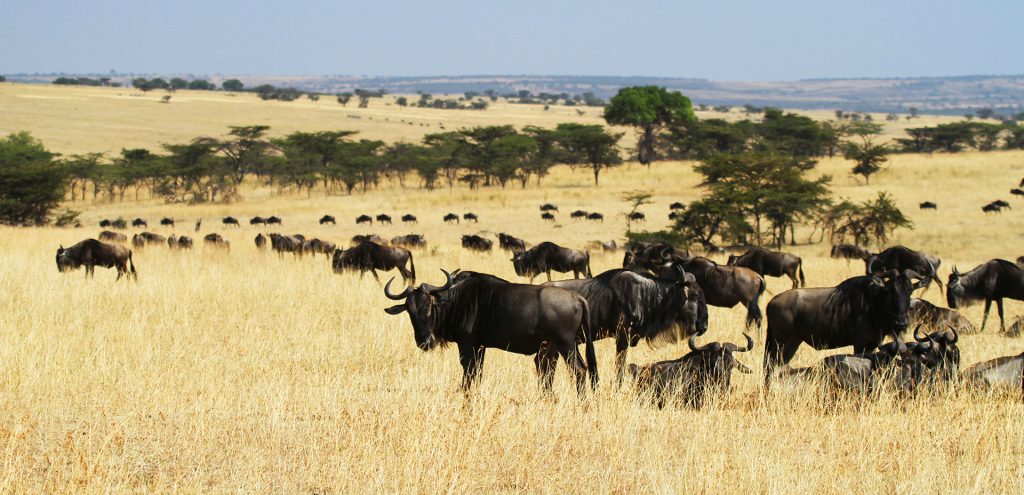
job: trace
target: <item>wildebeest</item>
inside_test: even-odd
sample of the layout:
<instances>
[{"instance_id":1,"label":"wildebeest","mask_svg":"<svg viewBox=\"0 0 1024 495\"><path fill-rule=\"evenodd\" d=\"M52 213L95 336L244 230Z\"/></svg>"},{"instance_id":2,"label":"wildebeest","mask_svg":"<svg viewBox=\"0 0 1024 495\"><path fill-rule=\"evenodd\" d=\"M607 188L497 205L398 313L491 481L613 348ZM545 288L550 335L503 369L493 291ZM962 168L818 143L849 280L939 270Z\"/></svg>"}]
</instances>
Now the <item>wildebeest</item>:
<instances>
[{"instance_id":1,"label":"wildebeest","mask_svg":"<svg viewBox=\"0 0 1024 495\"><path fill-rule=\"evenodd\" d=\"M258 216L256 216L251 218L249 222L251 226L252 225L266 225L266 219L262 217Z\"/></svg>"},{"instance_id":2,"label":"wildebeest","mask_svg":"<svg viewBox=\"0 0 1024 495\"><path fill-rule=\"evenodd\" d=\"M679 218L681 218L682 214L681 213L676 211L673 211L668 214L668 219L673 221Z\"/></svg>"},{"instance_id":3,"label":"wildebeest","mask_svg":"<svg viewBox=\"0 0 1024 495\"><path fill-rule=\"evenodd\" d=\"M908 346L899 340L881 345L875 352L856 354L840 354L828 356L811 367L799 368L782 367L776 371L778 377L825 385L832 392L850 392L860 395L869 395L875 388L876 382L883 380L897 378L906 386L912 380L915 373L921 375L920 362L912 351L908 353Z\"/></svg>"},{"instance_id":4,"label":"wildebeest","mask_svg":"<svg viewBox=\"0 0 1024 495\"><path fill-rule=\"evenodd\" d=\"M968 272L961 274L955 266L948 280L947 294L947 302L950 308L956 309L962 304L966 305L979 300L985 300L983 320L979 330L983 331L987 322L992 301L996 301L998 314L1000 321L1000 333L1005 332L1005 325L1003 307L1003 297L1018 300L1024 300L1024 270L1018 265L1002 259L993 259L976 267Z\"/></svg>"},{"instance_id":5,"label":"wildebeest","mask_svg":"<svg viewBox=\"0 0 1024 495\"><path fill-rule=\"evenodd\" d=\"M422 283L419 287L408 287L397 295L390 291L391 279L384 287L385 297L403 303L385 309L391 315L408 312L414 331L415 342L421 350L427 351L448 343L457 344L463 369L462 388L468 391L481 372L486 348L496 348L523 355L537 354L544 343L561 355L575 376L578 393L583 394L585 390L585 369L589 373L591 386L597 388L598 374L592 329L589 324L589 309L586 300L578 294L560 288L509 283L492 276L471 276L454 283L450 274L445 271L446 283L440 287ZM586 362L580 357L578 345L581 341L586 346Z\"/></svg>"},{"instance_id":6,"label":"wildebeest","mask_svg":"<svg viewBox=\"0 0 1024 495\"><path fill-rule=\"evenodd\" d=\"M1014 356L1005 356L986 361L970 366L961 373L961 380L971 386L985 389L998 388L1006 388L1024 391L1024 353Z\"/></svg>"},{"instance_id":7,"label":"wildebeest","mask_svg":"<svg viewBox=\"0 0 1024 495\"><path fill-rule=\"evenodd\" d=\"M463 235L461 241L462 247L473 251L486 252L491 251L493 243L490 239L487 239L474 234L475 235Z\"/></svg>"},{"instance_id":8,"label":"wildebeest","mask_svg":"<svg viewBox=\"0 0 1024 495\"><path fill-rule=\"evenodd\" d=\"M233 217L229 216L228 217L224 217L222 220L223 225L228 226L234 226L238 227L239 223L237 219Z\"/></svg>"},{"instance_id":9,"label":"wildebeest","mask_svg":"<svg viewBox=\"0 0 1024 495\"><path fill-rule=\"evenodd\" d=\"M547 203L540 206L540 211L544 212L555 211L555 212L559 211L557 205Z\"/></svg>"},{"instance_id":10,"label":"wildebeest","mask_svg":"<svg viewBox=\"0 0 1024 495\"><path fill-rule=\"evenodd\" d=\"M834 258L855 259L866 260L871 254L870 250L851 244L838 244L832 246L831 253L831 257Z\"/></svg>"},{"instance_id":11,"label":"wildebeest","mask_svg":"<svg viewBox=\"0 0 1024 495\"><path fill-rule=\"evenodd\" d=\"M86 278L94 276L94 270L96 265L107 268L116 267L118 281L123 275L130 274L131 278L137 279L137 273L132 260L132 251L124 246L104 243L94 239L86 239L66 249L61 245L56 252L56 262L59 272L68 272L85 265Z\"/></svg>"},{"instance_id":12,"label":"wildebeest","mask_svg":"<svg viewBox=\"0 0 1024 495\"><path fill-rule=\"evenodd\" d=\"M266 224L269 225L282 225L282 219L276 216L271 216L266 218Z\"/></svg>"},{"instance_id":13,"label":"wildebeest","mask_svg":"<svg viewBox=\"0 0 1024 495\"><path fill-rule=\"evenodd\" d=\"M976 329L971 322L957 311L945 308L938 307L925 300L917 298L912 298L910 304L910 317L912 325L923 325L926 331L941 331L947 329L955 330L959 334L966 334L975 333Z\"/></svg>"},{"instance_id":14,"label":"wildebeest","mask_svg":"<svg viewBox=\"0 0 1024 495\"><path fill-rule=\"evenodd\" d=\"M324 215L319 219L319 223L320 225L324 225L329 223L333 225L336 225L336 221L334 217L330 215Z\"/></svg>"},{"instance_id":15,"label":"wildebeest","mask_svg":"<svg viewBox=\"0 0 1024 495\"><path fill-rule=\"evenodd\" d=\"M735 359L733 353L749 352L753 347L753 340L749 335L743 334L747 342L746 347L740 347L735 344L714 342L698 347L694 343L696 336L692 336L688 339L689 353L675 360L663 361L640 367L630 364L630 373L635 379L636 386L639 390L651 393L659 408L675 398L680 398L688 407L701 407L705 401L705 394L709 392L725 395L730 390L732 370L736 369L743 373L752 373L750 369Z\"/></svg>"},{"instance_id":16,"label":"wildebeest","mask_svg":"<svg viewBox=\"0 0 1024 495\"><path fill-rule=\"evenodd\" d=\"M991 204L999 207L1002 208L1012 209L1010 204L1004 200L994 200L994 201L989 204Z\"/></svg>"},{"instance_id":17,"label":"wildebeest","mask_svg":"<svg viewBox=\"0 0 1024 495\"><path fill-rule=\"evenodd\" d=\"M475 214L471 212L467 213L465 213L462 218L467 221L471 221L475 223L478 223L478 216Z\"/></svg>"},{"instance_id":18,"label":"wildebeest","mask_svg":"<svg viewBox=\"0 0 1024 495\"><path fill-rule=\"evenodd\" d=\"M604 216L600 213L592 212L587 215L587 220L592 221L599 221L603 223Z\"/></svg>"},{"instance_id":19,"label":"wildebeest","mask_svg":"<svg viewBox=\"0 0 1024 495\"><path fill-rule=\"evenodd\" d=\"M211 233L204 236L204 244L210 246L217 248L230 249L230 242L219 234L215 233Z\"/></svg>"},{"instance_id":20,"label":"wildebeest","mask_svg":"<svg viewBox=\"0 0 1024 495\"><path fill-rule=\"evenodd\" d=\"M110 227L116 229L122 230L127 228L127 221L120 217L110 222Z\"/></svg>"},{"instance_id":21,"label":"wildebeest","mask_svg":"<svg viewBox=\"0 0 1024 495\"><path fill-rule=\"evenodd\" d=\"M306 239L293 235L284 235L277 233L270 233L269 237L272 250L278 253L279 256L283 256L286 252L291 253L296 257L301 257L303 253L303 245Z\"/></svg>"},{"instance_id":22,"label":"wildebeest","mask_svg":"<svg viewBox=\"0 0 1024 495\"><path fill-rule=\"evenodd\" d=\"M153 244L163 245L166 240L164 236L148 232L144 232L133 235L132 242L133 246L141 248Z\"/></svg>"},{"instance_id":23,"label":"wildebeest","mask_svg":"<svg viewBox=\"0 0 1024 495\"><path fill-rule=\"evenodd\" d=\"M406 235L398 236L391 239L391 245L400 247L415 248L424 248L427 244L423 235L419 234L408 234Z\"/></svg>"},{"instance_id":24,"label":"wildebeest","mask_svg":"<svg viewBox=\"0 0 1024 495\"><path fill-rule=\"evenodd\" d=\"M392 224L392 220L390 216L385 214L378 214L376 217L377 222L381 224L386 224L390 225Z\"/></svg>"},{"instance_id":25,"label":"wildebeest","mask_svg":"<svg viewBox=\"0 0 1024 495\"><path fill-rule=\"evenodd\" d=\"M389 247L370 242L365 242L346 250L335 249L332 259L332 268L335 273L343 273L346 269L359 270L361 278L368 271L372 273L373 277L379 282L377 270L386 271L397 269L406 283L415 283L415 270L412 253L408 250L398 247Z\"/></svg>"},{"instance_id":26,"label":"wildebeest","mask_svg":"<svg viewBox=\"0 0 1024 495\"><path fill-rule=\"evenodd\" d=\"M387 243L383 238L376 234L363 234L353 236L350 241L350 245L356 245L361 243L368 242L376 243L382 245Z\"/></svg>"},{"instance_id":27,"label":"wildebeest","mask_svg":"<svg viewBox=\"0 0 1024 495\"><path fill-rule=\"evenodd\" d=\"M111 221L108 219L104 219L99 222L99 226L102 228L109 228L111 225Z\"/></svg>"},{"instance_id":28,"label":"wildebeest","mask_svg":"<svg viewBox=\"0 0 1024 495\"><path fill-rule=\"evenodd\" d=\"M674 202L669 206L670 210L681 210L685 209L685 205L681 202Z\"/></svg>"},{"instance_id":29,"label":"wildebeest","mask_svg":"<svg viewBox=\"0 0 1024 495\"><path fill-rule=\"evenodd\" d=\"M933 279L942 291L943 285L937 274L937 270L941 263L941 259L923 252L913 250L903 246L893 246L877 254L870 255L865 259L866 275L879 274L894 269L898 271L909 270L924 278L924 288L929 285Z\"/></svg>"},{"instance_id":30,"label":"wildebeest","mask_svg":"<svg viewBox=\"0 0 1024 495\"><path fill-rule=\"evenodd\" d=\"M498 236L500 249L510 252L514 254L524 252L526 249L526 241L504 233L499 233Z\"/></svg>"},{"instance_id":31,"label":"wildebeest","mask_svg":"<svg viewBox=\"0 0 1024 495\"><path fill-rule=\"evenodd\" d=\"M119 242L123 243L128 241L126 235L115 232L104 230L99 235L99 239L104 241Z\"/></svg>"},{"instance_id":32,"label":"wildebeest","mask_svg":"<svg viewBox=\"0 0 1024 495\"><path fill-rule=\"evenodd\" d=\"M764 363L766 384L778 364L788 364L802 343L806 343L817 349L832 349L852 345L856 354L866 353L878 347L886 334L892 334L895 341L899 341L898 335L909 326L910 293L927 281L910 270L891 270L878 276L870 275L850 278L835 287L791 289L773 298L766 307L768 320Z\"/></svg>"},{"instance_id":33,"label":"wildebeest","mask_svg":"<svg viewBox=\"0 0 1024 495\"><path fill-rule=\"evenodd\" d=\"M640 222L645 222L646 218L644 213L640 212L633 212L629 214L627 216L628 220Z\"/></svg>"},{"instance_id":34,"label":"wildebeest","mask_svg":"<svg viewBox=\"0 0 1024 495\"><path fill-rule=\"evenodd\" d=\"M1024 189L1016 188L1010 190L1010 194L1015 195L1019 195L1024 196Z\"/></svg>"},{"instance_id":35,"label":"wildebeest","mask_svg":"<svg viewBox=\"0 0 1024 495\"><path fill-rule=\"evenodd\" d=\"M575 220L579 220L587 218L588 212L581 210L575 210L577 211L573 211L570 215L571 219Z\"/></svg>"},{"instance_id":36,"label":"wildebeest","mask_svg":"<svg viewBox=\"0 0 1024 495\"><path fill-rule=\"evenodd\" d=\"M254 240L255 244L258 250L265 250L267 245L267 239L262 233L258 233Z\"/></svg>"},{"instance_id":37,"label":"wildebeest","mask_svg":"<svg viewBox=\"0 0 1024 495\"><path fill-rule=\"evenodd\" d=\"M450 222L460 223L459 216L453 213L449 213L445 215L444 214L443 221L446 223L452 223Z\"/></svg>"},{"instance_id":38,"label":"wildebeest","mask_svg":"<svg viewBox=\"0 0 1024 495\"><path fill-rule=\"evenodd\" d=\"M541 214L542 221L543 220L553 222L555 221L555 217L552 213L548 212L545 212Z\"/></svg>"},{"instance_id":39,"label":"wildebeest","mask_svg":"<svg viewBox=\"0 0 1024 495\"><path fill-rule=\"evenodd\" d=\"M365 223L368 224L372 225L373 221L373 218L368 215L363 214L357 217L355 221L357 225Z\"/></svg>"},{"instance_id":40,"label":"wildebeest","mask_svg":"<svg viewBox=\"0 0 1024 495\"><path fill-rule=\"evenodd\" d=\"M524 252L515 254L512 259L514 268L517 275L530 278L531 283L536 276L542 273L546 273L548 281L551 281L551 270L566 273L571 271L577 280L582 275L588 278L592 276L590 266L590 257L589 252L562 247L554 243L545 241Z\"/></svg>"},{"instance_id":41,"label":"wildebeest","mask_svg":"<svg viewBox=\"0 0 1024 495\"><path fill-rule=\"evenodd\" d=\"M789 277L792 282L792 289L801 286L807 286L802 268L802 259L794 254L772 251L756 247L739 256L730 255L727 262L728 266L737 266L749 268L763 277L768 276L780 277L784 275Z\"/></svg>"},{"instance_id":42,"label":"wildebeest","mask_svg":"<svg viewBox=\"0 0 1024 495\"><path fill-rule=\"evenodd\" d=\"M197 232L199 231L201 227L202 219L200 218L199 220L198 218L195 224L195 231Z\"/></svg>"},{"instance_id":43,"label":"wildebeest","mask_svg":"<svg viewBox=\"0 0 1024 495\"><path fill-rule=\"evenodd\" d=\"M175 222L173 219L165 217L160 220L160 225L173 227L175 226Z\"/></svg>"},{"instance_id":44,"label":"wildebeest","mask_svg":"<svg viewBox=\"0 0 1024 495\"><path fill-rule=\"evenodd\" d=\"M936 203L928 201L924 201L926 202L921 202L919 205L919 209L937 209L937 207Z\"/></svg>"},{"instance_id":45,"label":"wildebeest","mask_svg":"<svg viewBox=\"0 0 1024 495\"><path fill-rule=\"evenodd\" d=\"M418 224L418 220L417 217L411 214L406 214L401 217L401 221L406 224Z\"/></svg>"},{"instance_id":46,"label":"wildebeest","mask_svg":"<svg viewBox=\"0 0 1024 495\"><path fill-rule=\"evenodd\" d=\"M337 247L333 242L321 240L316 238L305 241L302 245L302 250L304 253L308 253L315 257L317 253L321 253L330 258Z\"/></svg>"},{"instance_id":47,"label":"wildebeest","mask_svg":"<svg viewBox=\"0 0 1024 495\"><path fill-rule=\"evenodd\" d=\"M167 238L168 247L172 249L192 249L193 245L193 242L191 238L186 236L177 236L173 235Z\"/></svg>"},{"instance_id":48,"label":"wildebeest","mask_svg":"<svg viewBox=\"0 0 1024 495\"><path fill-rule=\"evenodd\" d=\"M998 206L993 204L987 204L982 207L982 211L986 213L1001 213L1002 209Z\"/></svg>"},{"instance_id":49,"label":"wildebeest","mask_svg":"<svg viewBox=\"0 0 1024 495\"><path fill-rule=\"evenodd\" d=\"M914 350L924 365L937 374L937 378L944 382L951 382L956 380L959 374L960 354L957 344L959 336L955 329L933 332L929 334L918 334L919 327L914 330L913 338L917 343Z\"/></svg>"},{"instance_id":50,"label":"wildebeest","mask_svg":"<svg viewBox=\"0 0 1024 495\"><path fill-rule=\"evenodd\" d=\"M148 227L147 223L144 219L140 218L135 218L131 223L133 227Z\"/></svg>"}]
</instances>

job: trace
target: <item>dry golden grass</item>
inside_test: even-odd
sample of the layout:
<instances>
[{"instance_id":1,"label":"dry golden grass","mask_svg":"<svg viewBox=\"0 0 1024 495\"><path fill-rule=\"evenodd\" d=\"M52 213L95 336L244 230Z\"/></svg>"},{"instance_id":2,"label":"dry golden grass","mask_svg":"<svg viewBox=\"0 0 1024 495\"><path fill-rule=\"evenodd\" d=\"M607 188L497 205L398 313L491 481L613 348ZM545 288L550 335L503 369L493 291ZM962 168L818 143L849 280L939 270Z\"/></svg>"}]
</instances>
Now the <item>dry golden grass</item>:
<instances>
[{"instance_id":1,"label":"dry golden grass","mask_svg":"<svg viewBox=\"0 0 1024 495\"><path fill-rule=\"evenodd\" d=\"M531 359L491 349L478 391L466 400L458 389L460 369L453 347L426 354L415 348L408 318L385 315L386 300L374 278L332 274L325 257L297 260L258 253L252 243L257 228L222 229L217 217L277 214L285 219L282 230L344 242L355 233L424 233L431 245L413 253L421 281L439 282L441 267L487 271L516 280L506 254L472 255L457 245L461 233L506 231L531 241L554 240L571 247L622 236L623 190L654 190L656 203L646 208L649 229L663 226L670 201L693 201L701 194L690 163L657 163L651 170L634 165L612 170L595 189L589 174L558 167L542 188L422 191L395 186L358 196L281 196L250 186L239 204L188 207L152 201L81 205L85 229L0 229L0 281L3 309L0 313L0 492L124 492L361 493L365 492L822 493L1020 493L1024 484L1024 411L1019 394L989 395L966 391L927 394L909 401L886 396L872 402L830 404L814 389L779 385L765 398L760 388L763 332L754 336L758 349L739 358L757 373L735 376L732 396L704 410L654 408L611 386L613 346L609 340L597 343L603 382L595 396L579 402L561 365L553 398L538 392ZM836 195L859 200L890 190L918 227L892 240L941 255L943 279L955 263L963 269L994 257L1016 258L1023 224L1017 210L985 217L979 206L1006 194L1024 174L1024 152L897 157L868 187L848 176L849 162L825 159L818 170L833 175ZM228 124L269 123L282 133L297 129L353 128L324 104L249 102L255 116L192 114L158 117L186 99L182 92L169 104L134 113L142 98L105 98L64 128L55 117L72 112L67 100L23 106L19 118L0 114L0 132L28 129L65 153L145 145L222 132ZM184 254L157 248L135 251L139 283L115 283L113 271L99 269L93 281L81 273L58 274L53 256L57 246L97 235L98 219L147 217L154 232L192 235L194 219L205 218L201 234L218 231L233 242L229 254L202 248ZM811 286L832 285L863 270L861 264L829 259L827 244L803 244L786 249L803 256ZM1024 351L1023 341L998 335L991 329L962 339L963 365ZM710 338L740 342L743 310L711 308ZM420 226L355 227L355 215L382 212L419 215ZM480 113L496 122L547 123L545 113L513 108ZM683 355L686 344L632 349L629 362L642 363ZM479 213L480 225L444 226L440 216L449 211ZM605 224L572 223L567 213L576 208L606 213ZM551 201L563 208L557 225L540 223L537 205ZM594 272L618 266L622 255L594 254ZM794 363L810 364L827 354L803 347ZM478 114L445 111L449 130ZM787 282L770 278L767 299L789 287ZM916 203L928 199L939 202L939 212L919 212ZM321 227L315 222L324 212L337 216L340 225ZM154 226L162 215L180 220L177 230ZM0 105L8 109L10 87L1 84ZM1008 318L1022 314L1022 303L1009 302ZM980 324L980 307L971 307L965 315ZM939 304L934 287L924 295Z\"/></svg>"}]
</instances>

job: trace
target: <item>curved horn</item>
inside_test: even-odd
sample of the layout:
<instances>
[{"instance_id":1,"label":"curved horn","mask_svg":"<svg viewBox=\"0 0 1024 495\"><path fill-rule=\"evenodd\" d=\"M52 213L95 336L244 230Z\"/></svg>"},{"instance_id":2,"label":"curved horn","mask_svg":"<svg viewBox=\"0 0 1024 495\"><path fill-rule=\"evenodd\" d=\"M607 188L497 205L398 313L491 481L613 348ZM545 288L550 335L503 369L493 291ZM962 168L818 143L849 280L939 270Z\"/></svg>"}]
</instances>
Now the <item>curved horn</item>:
<instances>
[{"instance_id":1,"label":"curved horn","mask_svg":"<svg viewBox=\"0 0 1024 495\"><path fill-rule=\"evenodd\" d=\"M750 336L745 333L741 334L746 338L747 343L746 347L736 347L735 344L729 344L732 348L733 352L747 352L752 350L754 346L754 341Z\"/></svg>"},{"instance_id":2,"label":"curved horn","mask_svg":"<svg viewBox=\"0 0 1024 495\"><path fill-rule=\"evenodd\" d=\"M931 350L934 344L934 339L929 338L924 342L919 342L914 350L918 354L922 354Z\"/></svg>"},{"instance_id":3,"label":"curved horn","mask_svg":"<svg viewBox=\"0 0 1024 495\"><path fill-rule=\"evenodd\" d=\"M891 333L893 340L897 345L897 352L902 353L906 351L906 346L903 341L899 337L899 333L895 331Z\"/></svg>"},{"instance_id":4,"label":"curved horn","mask_svg":"<svg viewBox=\"0 0 1024 495\"><path fill-rule=\"evenodd\" d=\"M924 334L919 335L919 331L922 325L923 324L918 324L914 330L913 334L913 338L918 342L925 342L930 339L928 335Z\"/></svg>"},{"instance_id":5,"label":"curved horn","mask_svg":"<svg viewBox=\"0 0 1024 495\"><path fill-rule=\"evenodd\" d=\"M955 345L958 341L958 333L955 327L950 325L949 330L952 334L952 338L946 337L945 336L947 345Z\"/></svg>"},{"instance_id":6,"label":"curved horn","mask_svg":"<svg viewBox=\"0 0 1024 495\"><path fill-rule=\"evenodd\" d=\"M703 346L697 347L695 344L695 340L697 336L696 334L690 336L688 340L688 344L690 349L695 352L703 351L709 348L713 344L706 344Z\"/></svg>"},{"instance_id":7,"label":"curved horn","mask_svg":"<svg viewBox=\"0 0 1024 495\"><path fill-rule=\"evenodd\" d=\"M956 265L954 265L952 270L952 274L958 276L960 275L960 272L958 270Z\"/></svg>"},{"instance_id":8,"label":"curved horn","mask_svg":"<svg viewBox=\"0 0 1024 495\"><path fill-rule=\"evenodd\" d=\"M661 251L660 255L661 255L662 260L666 261L670 261L672 260L673 248L669 246L665 246Z\"/></svg>"},{"instance_id":9,"label":"curved horn","mask_svg":"<svg viewBox=\"0 0 1024 495\"><path fill-rule=\"evenodd\" d=\"M392 294L389 289L391 284L394 280L393 276L386 284L384 288L384 293L386 297L392 300L402 300L406 298L412 290L412 288L407 286L400 294Z\"/></svg>"},{"instance_id":10,"label":"curved horn","mask_svg":"<svg viewBox=\"0 0 1024 495\"><path fill-rule=\"evenodd\" d=\"M926 278L916 272L916 271L908 269L903 272L910 278L915 279L919 279Z\"/></svg>"},{"instance_id":11,"label":"curved horn","mask_svg":"<svg viewBox=\"0 0 1024 495\"><path fill-rule=\"evenodd\" d=\"M446 290L450 288L452 284L452 277L450 273L443 269L440 270L446 275L446 281L444 285L439 287L424 283L420 286L429 293L433 294L439 292Z\"/></svg>"}]
</instances>

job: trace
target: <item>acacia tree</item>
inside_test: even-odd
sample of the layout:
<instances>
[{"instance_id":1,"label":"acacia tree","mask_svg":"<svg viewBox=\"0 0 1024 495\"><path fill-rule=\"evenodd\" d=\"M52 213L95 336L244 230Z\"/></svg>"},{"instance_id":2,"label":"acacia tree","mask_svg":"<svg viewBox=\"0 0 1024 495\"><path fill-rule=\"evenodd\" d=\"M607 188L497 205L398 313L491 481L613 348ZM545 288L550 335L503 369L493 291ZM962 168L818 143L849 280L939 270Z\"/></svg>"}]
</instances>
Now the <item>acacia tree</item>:
<instances>
[{"instance_id":1,"label":"acacia tree","mask_svg":"<svg viewBox=\"0 0 1024 495\"><path fill-rule=\"evenodd\" d=\"M649 166L656 158L656 137L660 129L666 126L684 126L696 120L690 99L677 91L669 91L662 87L654 86L624 87L611 99L604 112L604 118L609 125L621 125L637 127L640 132L637 151L639 163Z\"/></svg>"},{"instance_id":2,"label":"acacia tree","mask_svg":"<svg viewBox=\"0 0 1024 495\"><path fill-rule=\"evenodd\" d=\"M844 147L844 158L854 161L856 166L851 170L853 174L863 176L867 184L870 176L881 170L882 166L888 159L888 155L891 151L885 144L875 144L871 138L880 134L882 129L881 125L872 123L855 123L847 126L844 130L847 135L855 136L858 140L848 141Z\"/></svg>"},{"instance_id":3,"label":"acacia tree","mask_svg":"<svg viewBox=\"0 0 1024 495\"><path fill-rule=\"evenodd\" d=\"M66 171L61 165L53 160L54 154L45 149L42 143L25 131L0 138L0 223L11 225L41 225L47 222L51 213L63 199L68 182Z\"/></svg>"},{"instance_id":4,"label":"acacia tree","mask_svg":"<svg viewBox=\"0 0 1024 495\"><path fill-rule=\"evenodd\" d=\"M595 186L599 185L599 174L604 169L616 166L622 163L618 142L624 134L611 132L601 125L588 125L573 123L564 123L558 125L556 129L556 138L561 146L568 152L565 157L566 163L573 164L582 164L591 168L594 174Z\"/></svg>"}]
</instances>

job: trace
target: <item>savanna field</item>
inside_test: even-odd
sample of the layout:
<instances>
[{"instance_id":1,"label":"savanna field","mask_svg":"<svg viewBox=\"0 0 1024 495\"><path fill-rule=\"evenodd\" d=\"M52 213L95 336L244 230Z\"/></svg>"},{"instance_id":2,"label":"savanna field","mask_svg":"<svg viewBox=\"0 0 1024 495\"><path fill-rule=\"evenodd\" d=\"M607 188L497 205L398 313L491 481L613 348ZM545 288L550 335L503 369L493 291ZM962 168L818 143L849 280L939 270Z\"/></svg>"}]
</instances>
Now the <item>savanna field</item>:
<instances>
[{"instance_id":1,"label":"savanna field","mask_svg":"<svg viewBox=\"0 0 1024 495\"><path fill-rule=\"evenodd\" d=\"M425 234L429 247L413 251L418 282L442 284L441 268L483 271L519 282L506 253L472 254L458 244L462 234L507 232L535 244L547 240L582 249L592 241L623 240L626 191L649 190L655 195L641 230L666 228L669 203L694 201L703 194L691 162L659 162L649 169L632 162L603 173L597 188L589 171L556 167L540 186L422 191L413 180L350 196L280 192L253 182L245 185L239 203L194 206L172 205L153 199L68 204L82 213L82 229L0 227L0 491L7 493L211 492L216 493L706 493L1022 493L1024 484L1024 404L1017 393L985 393L960 388L927 392L908 400L884 393L878 399L831 401L815 387L779 383L765 396L761 371L764 331L754 332L755 350L738 356L755 374L733 374L733 393L701 410L652 407L627 387L614 387L614 343L606 339L596 343L602 382L598 391L579 401L563 362L551 396L538 390L532 358L490 350L479 386L469 399L458 389L461 370L454 346L425 353L416 348L408 315L387 316L383 285L368 275L334 274L325 256L296 258L257 251L252 240L260 232L300 233L346 245L354 234ZM357 129L360 137L413 142L427 132L490 124L553 126L559 122L601 123L599 110L499 104L481 112L402 108L375 99L368 109L344 108L333 101L263 102L251 94L177 92L168 105L130 89L52 87L3 84L0 88L0 135L27 129L53 151L69 154L180 143L201 135L222 136L230 125L270 124L273 136L298 131ZM890 191L916 228L897 230L891 242L939 255L943 283L955 264L962 272L992 258L1016 259L1024 230L1024 204L1007 193L1024 177L1024 151L894 156L868 186L848 173L853 164L840 158L821 160L815 173L831 174L834 197L862 201ZM100 233L99 219L147 218L151 232L194 236L198 242L191 253L156 247L133 250L139 283L115 282L115 271L57 273L54 251ZM798 245L783 248L802 257L809 286L832 286L863 271L863 263L829 259L830 246L807 228L797 230ZM1024 339L1000 335L994 309L985 333L961 336L962 366L1024 351ZM744 308L710 308L709 340L742 343ZM630 350L628 362L640 364L679 357L688 351L684 342L651 348L644 344ZM622 252L605 254L591 248L594 273L621 266ZM802 367L851 348L821 352L802 346L792 364ZM950 119L926 117L887 125L885 136L899 136L903 127L931 125ZM390 213L395 226L355 226L356 215ZM480 224L445 225L440 218L446 213L476 212ZM200 237L215 231L231 241L231 251L204 248ZM246 220L255 215L283 217L280 229L251 228ZM572 222L568 213L577 209L602 212L604 223ZM556 202L562 211L555 224L540 221L538 205ZM790 287L789 280L770 278L761 305ZM1010 200L1013 210L985 215L979 208L994 199ZM1024 313L1024 303L1006 301L1007 325ZM419 216L419 226L404 226L396 219L407 212ZM922 297L945 307L940 291L931 286ZM229 214L242 220L242 227L223 227L218 219ZM963 311L976 326L982 321L978 304ZM337 217L337 227L316 223L324 213ZM917 210L919 201L938 202L938 211ZM177 229L157 225L164 216L178 220Z\"/></svg>"}]
</instances>

